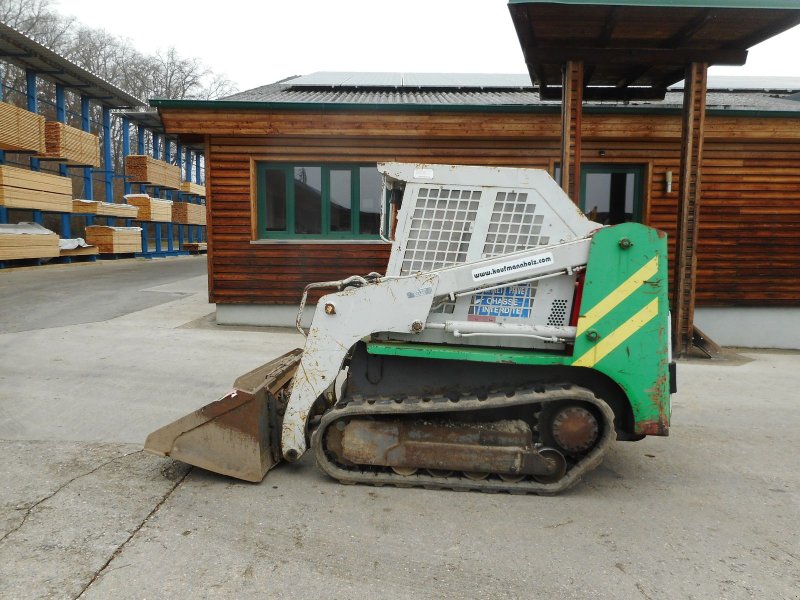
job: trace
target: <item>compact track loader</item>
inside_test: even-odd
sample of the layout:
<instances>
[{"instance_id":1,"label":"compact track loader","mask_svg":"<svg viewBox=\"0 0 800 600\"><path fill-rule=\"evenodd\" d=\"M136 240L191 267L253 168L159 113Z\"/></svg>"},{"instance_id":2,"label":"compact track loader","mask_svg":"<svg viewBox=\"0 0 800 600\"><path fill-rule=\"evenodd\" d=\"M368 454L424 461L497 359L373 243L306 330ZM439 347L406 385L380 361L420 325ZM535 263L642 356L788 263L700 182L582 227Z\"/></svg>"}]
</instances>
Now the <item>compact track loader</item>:
<instances>
[{"instance_id":1,"label":"compact track loader","mask_svg":"<svg viewBox=\"0 0 800 600\"><path fill-rule=\"evenodd\" d=\"M605 227L586 218L544 170L388 163L380 165L391 199L392 252L386 275L373 274L308 285L302 297L297 323L306 340L304 349L289 353L238 379L227 396L149 435L145 450L256 483L279 461L297 461L310 448L321 470L342 482L510 492L553 493L564 490L597 465L615 440L638 440L647 435L667 436L676 374L671 360L667 284L667 235L634 222ZM308 332L299 325L308 293L325 287L336 291L320 297Z\"/></svg>"}]
</instances>

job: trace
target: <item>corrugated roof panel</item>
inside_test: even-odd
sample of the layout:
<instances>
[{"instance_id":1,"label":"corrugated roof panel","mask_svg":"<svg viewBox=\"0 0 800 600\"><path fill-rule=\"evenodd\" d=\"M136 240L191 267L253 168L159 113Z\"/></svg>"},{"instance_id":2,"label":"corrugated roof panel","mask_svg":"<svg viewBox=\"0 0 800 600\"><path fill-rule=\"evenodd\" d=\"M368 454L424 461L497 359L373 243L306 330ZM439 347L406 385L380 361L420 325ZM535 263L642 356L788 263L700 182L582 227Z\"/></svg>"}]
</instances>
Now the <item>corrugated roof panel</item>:
<instances>
[{"instance_id":1,"label":"corrugated roof panel","mask_svg":"<svg viewBox=\"0 0 800 600\"><path fill-rule=\"evenodd\" d=\"M800 90L800 77L752 76L709 76L708 87L709 90L759 90L763 91L772 90L778 90L795 91ZM683 89L684 85L683 80L668 89Z\"/></svg>"},{"instance_id":2,"label":"corrugated roof panel","mask_svg":"<svg viewBox=\"0 0 800 600\"><path fill-rule=\"evenodd\" d=\"M323 89L294 86L294 79L242 92L222 99L226 101L295 105L299 108L310 105L367 106L378 109L382 106L437 107L521 107L560 106L560 101L542 101L538 93L532 89L454 89L396 88L337 88ZM761 91L723 91L708 91L707 100L708 109L764 111L787 111L800 113L800 103L792 99L786 94L778 94ZM678 108L682 106L683 95L681 91L668 91L664 101L619 103L607 102L603 103L587 102L586 106L616 106L623 111L628 107L645 107L657 110ZM776 89L768 84L767 89ZM800 84L795 89L800 90Z\"/></svg>"},{"instance_id":3,"label":"corrugated roof panel","mask_svg":"<svg viewBox=\"0 0 800 600\"><path fill-rule=\"evenodd\" d=\"M84 95L97 99L106 105L114 107L130 107L145 106L145 103L134 96L67 59L6 24L0 22L0 56L6 61L25 69L31 69L49 80L80 91Z\"/></svg>"}]
</instances>

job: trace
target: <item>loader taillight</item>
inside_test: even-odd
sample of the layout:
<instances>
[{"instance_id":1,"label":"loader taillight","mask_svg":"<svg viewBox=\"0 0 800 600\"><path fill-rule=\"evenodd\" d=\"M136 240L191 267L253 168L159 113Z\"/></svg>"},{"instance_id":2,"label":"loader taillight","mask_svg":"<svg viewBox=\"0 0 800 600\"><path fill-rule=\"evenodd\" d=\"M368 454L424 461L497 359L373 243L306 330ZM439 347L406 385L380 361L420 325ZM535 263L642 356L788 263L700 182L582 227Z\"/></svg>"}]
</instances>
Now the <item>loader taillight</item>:
<instances>
[{"instance_id":1,"label":"loader taillight","mask_svg":"<svg viewBox=\"0 0 800 600\"><path fill-rule=\"evenodd\" d=\"M585 272L581 272L577 274L575 284L575 291L572 306L569 324L571 326L576 326L580 313L580 307L583 293L585 278Z\"/></svg>"}]
</instances>

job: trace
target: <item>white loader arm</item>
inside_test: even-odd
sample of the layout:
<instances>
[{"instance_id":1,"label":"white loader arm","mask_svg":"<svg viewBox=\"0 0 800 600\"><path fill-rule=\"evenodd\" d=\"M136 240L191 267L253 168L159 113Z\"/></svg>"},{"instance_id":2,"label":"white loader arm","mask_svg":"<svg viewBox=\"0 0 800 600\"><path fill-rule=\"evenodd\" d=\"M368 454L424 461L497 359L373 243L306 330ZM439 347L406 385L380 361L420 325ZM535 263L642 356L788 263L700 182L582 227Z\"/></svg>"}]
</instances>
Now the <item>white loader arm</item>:
<instances>
[{"instance_id":1,"label":"white loader arm","mask_svg":"<svg viewBox=\"0 0 800 600\"><path fill-rule=\"evenodd\" d=\"M318 302L299 366L293 380L293 385L283 422L282 437L282 454L288 461L297 460L307 449L307 424L312 406L336 379L347 354L355 343L372 333L385 332L418 333L424 329L434 298L473 292L571 272L586 265L591 239L586 237L577 240L536 248L420 274L396 278L383 278L377 281L324 296Z\"/></svg>"},{"instance_id":2,"label":"white loader arm","mask_svg":"<svg viewBox=\"0 0 800 600\"><path fill-rule=\"evenodd\" d=\"M297 460L307 449L306 436L309 413L315 401L333 382L341 369L344 359L354 344L366 336L379 331L406 332L421 330L430 311L439 278L434 272L404 278L383 280L360 287L355 287L324 296L318 302L299 366L293 380L291 395L284 418L282 433L282 453L288 461Z\"/></svg>"}]
</instances>

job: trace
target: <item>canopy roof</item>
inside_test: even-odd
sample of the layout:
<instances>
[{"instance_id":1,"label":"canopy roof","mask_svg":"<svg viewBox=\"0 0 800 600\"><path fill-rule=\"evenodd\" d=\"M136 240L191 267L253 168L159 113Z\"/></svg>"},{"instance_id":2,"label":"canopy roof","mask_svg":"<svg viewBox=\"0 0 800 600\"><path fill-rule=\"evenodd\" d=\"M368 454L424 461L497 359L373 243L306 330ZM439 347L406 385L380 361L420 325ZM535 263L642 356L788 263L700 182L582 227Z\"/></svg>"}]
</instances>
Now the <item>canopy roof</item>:
<instances>
[{"instance_id":1,"label":"canopy roof","mask_svg":"<svg viewBox=\"0 0 800 600\"><path fill-rule=\"evenodd\" d=\"M693 62L723 65L743 65L747 57L747 49L800 23L800 3L796 0L621 0L544 0L529 2L510 0L509 7L531 77L537 81L543 98L560 98L561 68L569 60L584 61L584 97L588 100L660 99L664 97L667 87L683 79L686 65Z\"/></svg>"},{"instance_id":2,"label":"canopy roof","mask_svg":"<svg viewBox=\"0 0 800 600\"><path fill-rule=\"evenodd\" d=\"M0 22L0 59L25 69L29 69L46 78L111 107L128 107L147 106L144 102L134 96L70 61L8 25Z\"/></svg>"}]
</instances>

